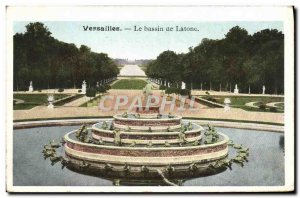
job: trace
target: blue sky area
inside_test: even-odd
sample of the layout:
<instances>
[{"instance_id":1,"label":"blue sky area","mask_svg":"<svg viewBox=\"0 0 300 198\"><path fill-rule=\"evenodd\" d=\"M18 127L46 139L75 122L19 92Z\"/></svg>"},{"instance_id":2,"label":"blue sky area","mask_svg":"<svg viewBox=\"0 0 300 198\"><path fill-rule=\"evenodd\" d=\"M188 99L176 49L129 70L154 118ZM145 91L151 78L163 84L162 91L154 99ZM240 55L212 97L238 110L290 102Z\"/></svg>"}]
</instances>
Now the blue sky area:
<instances>
[{"instance_id":1,"label":"blue sky area","mask_svg":"<svg viewBox=\"0 0 300 198\"><path fill-rule=\"evenodd\" d=\"M123 22L105 22L91 21L87 22L61 21L40 21L45 24L56 39L69 43L74 43L78 47L83 44L89 46L92 51L106 53L113 58L126 58L130 60L139 59L154 59L162 52L166 50L171 50L178 53L187 52L189 47L194 47L198 45L203 38L218 39L224 38L226 33L233 27L237 25L247 30L249 34L251 34L267 28L283 31L283 26L282 22L259 22L255 21L251 22L183 22L180 21L172 22L167 21L153 22L148 21L142 22L127 21ZM165 29L168 27L194 27L199 31L188 31L184 32L174 31L140 31L142 32L133 31L134 26L143 27L161 27ZM109 31L84 31L83 26L101 27L110 25L122 28L122 31L113 32ZM25 32L25 26L30 22L36 22L34 21L21 21L14 23L14 32ZM125 30L125 28L131 28L131 30Z\"/></svg>"}]
</instances>

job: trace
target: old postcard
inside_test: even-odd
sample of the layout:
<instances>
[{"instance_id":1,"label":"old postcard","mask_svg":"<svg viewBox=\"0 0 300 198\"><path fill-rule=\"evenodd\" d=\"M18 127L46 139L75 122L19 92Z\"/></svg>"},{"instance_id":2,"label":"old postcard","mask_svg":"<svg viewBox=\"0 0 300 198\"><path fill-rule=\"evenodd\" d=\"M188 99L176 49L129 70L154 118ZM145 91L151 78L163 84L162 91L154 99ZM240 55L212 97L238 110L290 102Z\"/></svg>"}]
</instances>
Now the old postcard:
<instances>
[{"instance_id":1,"label":"old postcard","mask_svg":"<svg viewBox=\"0 0 300 198\"><path fill-rule=\"evenodd\" d=\"M52 6L7 6L7 57L7 123L6 127L7 147L7 192L14 192L287 192L294 191L294 17L292 7L233 7L211 6L207 7L191 6L72 6L68 7Z\"/></svg>"}]
</instances>

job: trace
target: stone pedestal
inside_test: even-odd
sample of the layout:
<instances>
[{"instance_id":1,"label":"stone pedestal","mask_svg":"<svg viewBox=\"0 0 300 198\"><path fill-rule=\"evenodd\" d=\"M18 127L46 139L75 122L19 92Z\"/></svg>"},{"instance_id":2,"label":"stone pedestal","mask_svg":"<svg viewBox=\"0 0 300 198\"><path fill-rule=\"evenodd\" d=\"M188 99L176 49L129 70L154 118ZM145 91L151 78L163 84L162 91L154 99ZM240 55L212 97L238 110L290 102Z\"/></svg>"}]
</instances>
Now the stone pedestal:
<instances>
[{"instance_id":1,"label":"stone pedestal","mask_svg":"<svg viewBox=\"0 0 300 198\"><path fill-rule=\"evenodd\" d=\"M239 94L239 88L238 90L237 84L235 85L234 94Z\"/></svg>"},{"instance_id":2,"label":"stone pedestal","mask_svg":"<svg viewBox=\"0 0 300 198\"><path fill-rule=\"evenodd\" d=\"M33 92L33 87L31 86L29 86L29 90L27 91L32 92Z\"/></svg>"},{"instance_id":3,"label":"stone pedestal","mask_svg":"<svg viewBox=\"0 0 300 198\"><path fill-rule=\"evenodd\" d=\"M224 103L225 107L224 105L224 110L225 112L230 110L230 106L231 102L230 98L226 98L224 99Z\"/></svg>"},{"instance_id":4,"label":"stone pedestal","mask_svg":"<svg viewBox=\"0 0 300 198\"><path fill-rule=\"evenodd\" d=\"M33 88L32 81L30 81L30 85L28 90L29 92L33 92Z\"/></svg>"},{"instance_id":5,"label":"stone pedestal","mask_svg":"<svg viewBox=\"0 0 300 198\"><path fill-rule=\"evenodd\" d=\"M49 106L48 104L47 108L53 109L54 107L55 106L51 103L53 102L49 102Z\"/></svg>"},{"instance_id":6,"label":"stone pedestal","mask_svg":"<svg viewBox=\"0 0 300 198\"><path fill-rule=\"evenodd\" d=\"M49 105L46 107L52 109L54 108L53 102L54 100L54 96L53 95L49 95L48 98Z\"/></svg>"},{"instance_id":7,"label":"stone pedestal","mask_svg":"<svg viewBox=\"0 0 300 198\"><path fill-rule=\"evenodd\" d=\"M234 94L239 94L239 89L234 89Z\"/></svg>"}]
</instances>

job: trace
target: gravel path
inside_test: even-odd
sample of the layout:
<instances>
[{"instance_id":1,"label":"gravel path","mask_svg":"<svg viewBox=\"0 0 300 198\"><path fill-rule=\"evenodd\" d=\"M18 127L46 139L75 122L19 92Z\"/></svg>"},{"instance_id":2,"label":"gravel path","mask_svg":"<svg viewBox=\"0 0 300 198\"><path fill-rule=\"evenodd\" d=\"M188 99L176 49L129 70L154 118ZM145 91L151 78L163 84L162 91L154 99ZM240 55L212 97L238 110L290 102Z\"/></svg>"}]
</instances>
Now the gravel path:
<instances>
[{"instance_id":1,"label":"gravel path","mask_svg":"<svg viewBox=\"0 0 300 198\"><path fill-rule=\"evenodd\" d=\"M82 97L77 99L63 105L65 107L78 107L83 104L87 102L90 98L86 96L84 96Z\"/></svg>"},{"instance_id":2,"label":"gravel path","mask_svg":"<svg viewBox=\"0 0 300 198\"><path fill-rule=\"evenodd\" d=\"M81 117L112 116L118 113L122 113L128 110L129 104L126 105L122 106L122 108L118 110L102 111L98 106L88 107L78 107L74 106L64 107L57 107L53 109L49 109L45 106L38 106L29 110L13 110L13 120L30 119L60 118L67 117ZM230 111L224 112L224 108L211 108L197 103L197 110L191 111L190 110L180 111L175 107L172 113L186 117L204 118L215 119L224 119L243 120L252 121L267 122L284 123L284 113L260 112L251 112L236 108L232 108ZM117 95L121 95L123 94L129 96L129 101L138 94L141 94L141 90L109 90L109 94L115 98ZM107 100L108 103L104 103L107 108L110 104L113 108L115 100ZM155 90L152 92L156 95L160 94L160 90ZM170 110L168 106L163 113L169 113ZM84 99L80 99L81 102L77 101L77 105L82 104Z\"/></svg>"},{"instance_id":3,"label":"gravel path","mask_svg":"<svg viewBox=\"0 0 300 198\"><path fill-rule=\"evenodd\" d=\"M144 71L137 65L126 65L121 69L120 74L120 76L146 76Z\"/></svg>"}]
</instances>

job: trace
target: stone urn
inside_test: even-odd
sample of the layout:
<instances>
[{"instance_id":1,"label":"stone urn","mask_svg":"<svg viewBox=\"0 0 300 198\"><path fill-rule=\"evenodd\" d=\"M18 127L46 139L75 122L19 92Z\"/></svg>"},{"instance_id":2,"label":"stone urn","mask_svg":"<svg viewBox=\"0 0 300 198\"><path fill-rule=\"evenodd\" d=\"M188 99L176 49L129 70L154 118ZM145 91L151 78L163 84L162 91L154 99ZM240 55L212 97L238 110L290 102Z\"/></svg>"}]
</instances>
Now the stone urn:
<instances>
[{"instance_id":1,"label":"stone urn","mask_svg":"<svg viewBox=\"0 0 300 198\"><path fill-rule=\"evenodd\" d=\"M55 108L54 107L53 103L54 101L54 95L49 95L47 101L48 99L49 105L47 107L51 109Z\"/></svg>"},{"instance_id":2,"label":"stone urn","mask_svg":"<svg viewBox=\"0 0 300 198\"><path fill-rule=\"evenodd\" d=\"M231 102L230 98L226 98L224 99L224 103L225 107L224 105L224 111L229 111L230 110L230 106Z\"/></svg>"}]
</instances>

